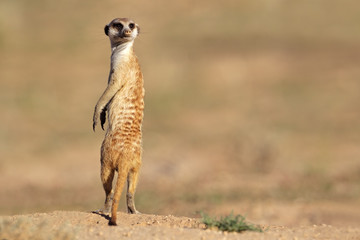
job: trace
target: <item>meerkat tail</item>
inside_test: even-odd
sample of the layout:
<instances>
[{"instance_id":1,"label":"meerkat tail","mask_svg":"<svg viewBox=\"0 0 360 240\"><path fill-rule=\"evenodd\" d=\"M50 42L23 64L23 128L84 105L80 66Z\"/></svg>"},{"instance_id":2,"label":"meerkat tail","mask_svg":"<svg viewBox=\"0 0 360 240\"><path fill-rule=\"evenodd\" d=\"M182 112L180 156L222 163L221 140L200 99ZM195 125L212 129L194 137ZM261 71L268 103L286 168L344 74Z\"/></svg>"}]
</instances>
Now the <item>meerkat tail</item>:
<instances>
[{"instance_id":1,"label":"meerkat tail","mask_svg":"<svg viewBox=\"0 0 360 240\"><path fill-rule=\"evenodd\" d=\"M117 212L117 210L123 187L127 178L128 172L128 170L126 169L120 169L118 170L118 174L117 181L115 187L113 199L111 213L111 218L109 222L109 225L116 226Z\"/></svg>"}]
</instances>

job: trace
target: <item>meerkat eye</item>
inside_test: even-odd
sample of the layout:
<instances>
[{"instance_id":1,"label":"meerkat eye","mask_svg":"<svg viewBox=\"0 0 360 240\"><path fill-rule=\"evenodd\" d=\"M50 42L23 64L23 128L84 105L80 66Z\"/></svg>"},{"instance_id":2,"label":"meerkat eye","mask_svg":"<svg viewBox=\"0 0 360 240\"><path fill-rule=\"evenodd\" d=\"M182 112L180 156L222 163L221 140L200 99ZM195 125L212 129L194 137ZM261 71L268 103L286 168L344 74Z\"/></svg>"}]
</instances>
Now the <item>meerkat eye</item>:
<instances>
[{"instance_id":1,"label":"meerkat eye","mask_svg":"<svg viewBox=\"0 0 360 240\"><path fill-rule=\"evenodd\" d=\"M121 30L123 27L124 26L120 23L114 23L113 26L118 29Z\"/></svg>"},{"instance_id":2,"label":"meerkat eye","mask_svg":"<svg viewBox=\"0 0 360 240\"><path fill-rule=\"evenodd\" d=\"M129 26L129 27L131 30L135 28L135 24L134 23L130 23Z\"/></svg>"}]
</instances>

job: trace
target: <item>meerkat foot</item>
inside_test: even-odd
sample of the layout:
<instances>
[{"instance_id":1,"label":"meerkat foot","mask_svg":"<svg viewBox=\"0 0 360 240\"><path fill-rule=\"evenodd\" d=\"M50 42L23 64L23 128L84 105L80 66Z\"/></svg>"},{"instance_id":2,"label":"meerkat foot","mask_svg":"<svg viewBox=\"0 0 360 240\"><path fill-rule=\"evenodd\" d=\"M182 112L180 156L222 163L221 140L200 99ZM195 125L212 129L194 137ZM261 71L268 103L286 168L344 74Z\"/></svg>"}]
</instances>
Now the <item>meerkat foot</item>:
<instances>
[{"instance_id":1,"label":"meerkat foot","mask_svg":"<svg viewBox=\"0 0 360 240\"><path fill-rule=\"evenodd\" d=\"M111 211L110 207L104 206L106 207L101 208L97 210L93 211L93 213L102 214L109 215Z\"/></svg>"},{"instance_id":2,"label":"meerkat foot","mask_svg":"<svg viewBox=\"0 0 360 240\"><path fill-rule=\"evenodd\" d=\"M142 213L136 210L132 210L128 209L128 213L131 214L140 214Z\"/></svg>"},{"instance_id":3,"label":"meerkat foot","mask_svg":"<svg viewBox=\"0 0 360 240\"><path fill-rule=\"evenodd\" d=\"M100 214L104 214L103 213L102 209L98 209L93 211L91 212L93 213Z\"/></svg>"},{"instance_id":4,"label":"meerkat foot","mask_svg":"<svg viewBox=\"0 0 360 240\"><path fill-rule=\"evenodd\" d=\"M141 212L140 212L133 208L133 209L128 207L128 213L131 214L141 214Z\"/></svg>"},{"instance_id":5,"label":"meerkat foot","mask_svg":"<svg viewBox=\"0 0 360 240\"><path fill-rule=\"evenodd\" d=\"M140 214L140 212L136 210L135 205L134 198L133 194L129 193L127 195L127 207L128 213L133 214Z\"/></svg>"}]
</instances>

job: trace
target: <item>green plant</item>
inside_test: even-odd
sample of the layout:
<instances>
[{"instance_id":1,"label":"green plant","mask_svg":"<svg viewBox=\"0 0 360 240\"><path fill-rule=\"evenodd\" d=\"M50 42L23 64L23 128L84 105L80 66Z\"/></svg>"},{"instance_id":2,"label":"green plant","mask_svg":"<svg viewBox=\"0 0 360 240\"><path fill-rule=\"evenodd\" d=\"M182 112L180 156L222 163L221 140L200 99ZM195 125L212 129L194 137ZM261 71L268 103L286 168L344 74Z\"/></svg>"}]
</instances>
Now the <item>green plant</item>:
<instances>
[{"instance_id":1,"label":"green plant","mask_svg":"<svg viewBox=\"0 0 360 240\"><path fill-rule=\"evenodd\" d=\"M207 228L217 228L218 230L232 232L254 231L259 232L263 232L263 230L258 226L249 223L245 221L245 217L241 215L234 215L232 212L229 216L222 217L218 220L207 215L203 213L201 213L202 218L202 222L206 225Z\"/></svg>"}]
</instances>

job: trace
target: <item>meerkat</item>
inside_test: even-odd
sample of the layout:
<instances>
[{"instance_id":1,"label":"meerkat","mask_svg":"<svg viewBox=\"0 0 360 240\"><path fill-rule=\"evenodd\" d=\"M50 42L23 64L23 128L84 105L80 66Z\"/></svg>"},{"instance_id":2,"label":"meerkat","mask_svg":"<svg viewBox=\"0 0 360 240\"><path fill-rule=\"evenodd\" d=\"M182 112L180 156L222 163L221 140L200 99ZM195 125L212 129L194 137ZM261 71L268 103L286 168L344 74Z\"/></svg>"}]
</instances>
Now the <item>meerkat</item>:
<instances>
[{"instance_id":1,"label":"meerkat","mask_svg":"<svg viewBox=\"0 0 360 240\"><path fill-rule=\"evenodd\" d=\"M116 18L106 25L104 29L106 35L109 37L111 45L111 64L107 87L95 106L93 118L93 128L94 132L100 118L100 120L103 131L107 112L108 126L101 148L101 178L105 194L105 201L104 208L96 212L108 214L111 209L111 217L108 225L116 225L117 212L118 204L124 184L127 179L127 191L126 200L128 213L134 214L139 213L135 208L134 197L136 187L138 180L139 169L141 165L142 151L142 127L144 103L144 97L143 76L136 56L133 49L133 44L140 31L138 24L127 18ZM112 185L115 171L117 171L118 175L114 189Z\"/></svg>"}]
</instances>

